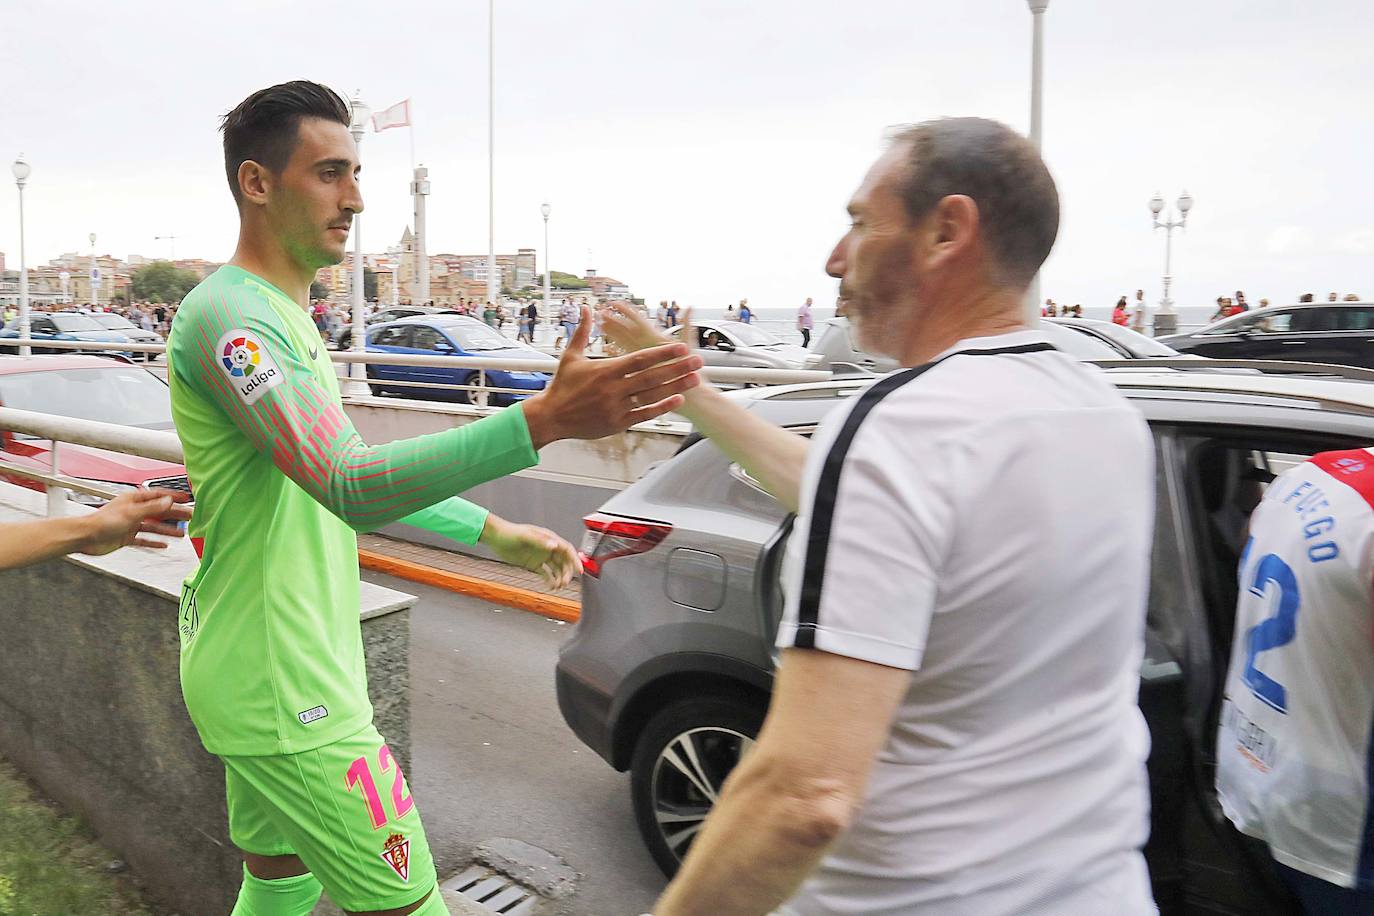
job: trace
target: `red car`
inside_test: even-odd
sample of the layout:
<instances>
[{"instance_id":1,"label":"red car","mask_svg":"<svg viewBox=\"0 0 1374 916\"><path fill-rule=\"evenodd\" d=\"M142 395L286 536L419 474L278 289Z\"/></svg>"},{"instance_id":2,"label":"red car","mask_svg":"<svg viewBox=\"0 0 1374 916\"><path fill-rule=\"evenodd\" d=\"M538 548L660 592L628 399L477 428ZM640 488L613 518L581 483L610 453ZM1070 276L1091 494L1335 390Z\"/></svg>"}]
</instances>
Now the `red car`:
<instances>
[{"instance_id":1,"label":"red car","mask_svg":"<svg viewBox=\"0 0 1374 916\"><path fill-rule=\"evenodd\" d=\"M48 355L27 357L0 355L0 406L154 430L173 430L169 389L163 380L145 369L118 358L90 355ZM91 482L113 490L155 486L190 493L184 465L68 443L61 444L58 467L62 475ZM9 431L0 431L0 461L44 472L51 471L51 441ZM45 489L39 482L0 471L0 479L33 489ZM100 505L105 499L72 491L69 498L88 505Z\"/></svg>"}]
</instances>

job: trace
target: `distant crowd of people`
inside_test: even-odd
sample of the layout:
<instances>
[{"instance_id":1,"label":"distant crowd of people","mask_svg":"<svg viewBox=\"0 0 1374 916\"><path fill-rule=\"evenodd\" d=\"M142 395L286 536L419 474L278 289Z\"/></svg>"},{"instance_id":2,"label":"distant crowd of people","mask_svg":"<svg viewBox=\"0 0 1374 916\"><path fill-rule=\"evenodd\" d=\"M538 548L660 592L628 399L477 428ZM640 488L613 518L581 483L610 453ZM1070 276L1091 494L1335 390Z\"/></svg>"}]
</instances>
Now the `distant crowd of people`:
<instances>
[{"instance_id":1,"label":"distant crowd of people","mask_svg":"<svg viewBox=\"0 0 1374 916\"><path fill-rule=\"evenodd\" d=\"M143 330L157 333L166 337L178 307L174 304L139 301L131 304L120 301L112 305L97 305L90 303L72 303L49 309L35 309L31 312L103 313L121 316ZM18 308L8 304L2 312L5 325L18 318Z\"/></svg>"}]
</instances>

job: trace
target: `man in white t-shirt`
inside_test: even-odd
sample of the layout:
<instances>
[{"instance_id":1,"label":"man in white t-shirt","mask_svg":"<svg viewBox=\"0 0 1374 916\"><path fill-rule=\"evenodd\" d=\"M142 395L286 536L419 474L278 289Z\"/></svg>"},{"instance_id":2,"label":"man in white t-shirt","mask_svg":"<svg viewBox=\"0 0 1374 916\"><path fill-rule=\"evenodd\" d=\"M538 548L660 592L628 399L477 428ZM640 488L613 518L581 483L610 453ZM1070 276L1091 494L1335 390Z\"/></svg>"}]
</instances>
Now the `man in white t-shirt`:
<instances>
[{"instance_id":1,"label":"man in white t-shirt","mask_svg":"<svg viewBox=\"0 0 1374 916\"><path fill-rule=\"evenodd\" d=\"M1374 724L1374 452L1360 449L1319 454L1275 479L1250 519L1250 538L1242 555L1233 645L1223 701L1217 748L1217 790L1224 811L1241 832L1267 843L1282 876L1313 916L1374 913L1374 806L1371 802Z\"/></svg>"},{"instance_id":2,"label":"man in white t-shirt","mask_svg":"<svg viewBox=\"0 0 1374 916\"><path fill-rule=\"evenodd\" d=\"M997 122L962 117L925 123L900 132L849 203L852 225L828 259L861 346L911 367L883 377L828 416L810 441L770 425L706 386L690 394L681 412L798 516L784 562L785 610L779 633L780 661L771 706L757 742L736 769L655 914L755 914L899 916L1140 916L1155 912L1141 848L1148 832L1147 731L1136 704L1153 514L1152 446L1145 422L1099 374L1054 349L1024 315L1025 290L1052 247L1058 224L1058 190L1029 141ZM656 332L624 310L608 320L608 333L628 349L659 342Z\"/></svg>"}]
</instances>

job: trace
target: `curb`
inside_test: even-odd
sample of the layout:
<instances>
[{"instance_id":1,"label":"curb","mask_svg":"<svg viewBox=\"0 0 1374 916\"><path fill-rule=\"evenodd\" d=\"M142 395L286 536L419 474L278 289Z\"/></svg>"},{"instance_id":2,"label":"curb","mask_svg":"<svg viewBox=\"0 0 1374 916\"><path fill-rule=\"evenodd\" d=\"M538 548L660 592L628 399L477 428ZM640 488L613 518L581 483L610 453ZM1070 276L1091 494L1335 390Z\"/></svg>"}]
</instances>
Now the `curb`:
<instances>
[{"instance_id":1,"label":"curb","mask_svg":"<svg viewBox=\"0 0 1374 916\"><path fill-rule=\"evenodd\" d=\"M358 552L360 566L366 569L385 573L410 581L478 598L568 623L576 623L580 618L580 603L572 600L424 565L360 548Z\"/></svg>"}]
</instances>

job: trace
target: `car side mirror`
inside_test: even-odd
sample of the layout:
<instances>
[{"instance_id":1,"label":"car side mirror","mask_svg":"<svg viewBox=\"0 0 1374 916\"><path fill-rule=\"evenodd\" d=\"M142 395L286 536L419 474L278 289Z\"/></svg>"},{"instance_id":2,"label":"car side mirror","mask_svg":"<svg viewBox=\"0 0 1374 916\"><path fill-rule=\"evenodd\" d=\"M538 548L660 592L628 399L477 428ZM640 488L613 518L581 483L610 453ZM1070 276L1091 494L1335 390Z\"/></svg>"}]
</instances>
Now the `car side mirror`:
<instances>
[{"instance_id":1,"label":"car side mirror","mask_svg":"<svg viewBox=\"0 0 1374 916\"><path fill-rule=\"evenodd\" d=\"M434 344L433 348L436 352L445 353L450 353L454 352L454 348L447 341L439 341Z\"/></svg>"},{"instance_id":2,"label":"car side mirror","mask_svg":"<svg viewBox=\"0 0 1374 916\"><path fill-rule=\"evenodd\" d=\"M722 339L717 345L717 349L724 352L732 352L737 348L729 341Z\"/></svg>"}]
</instances>

